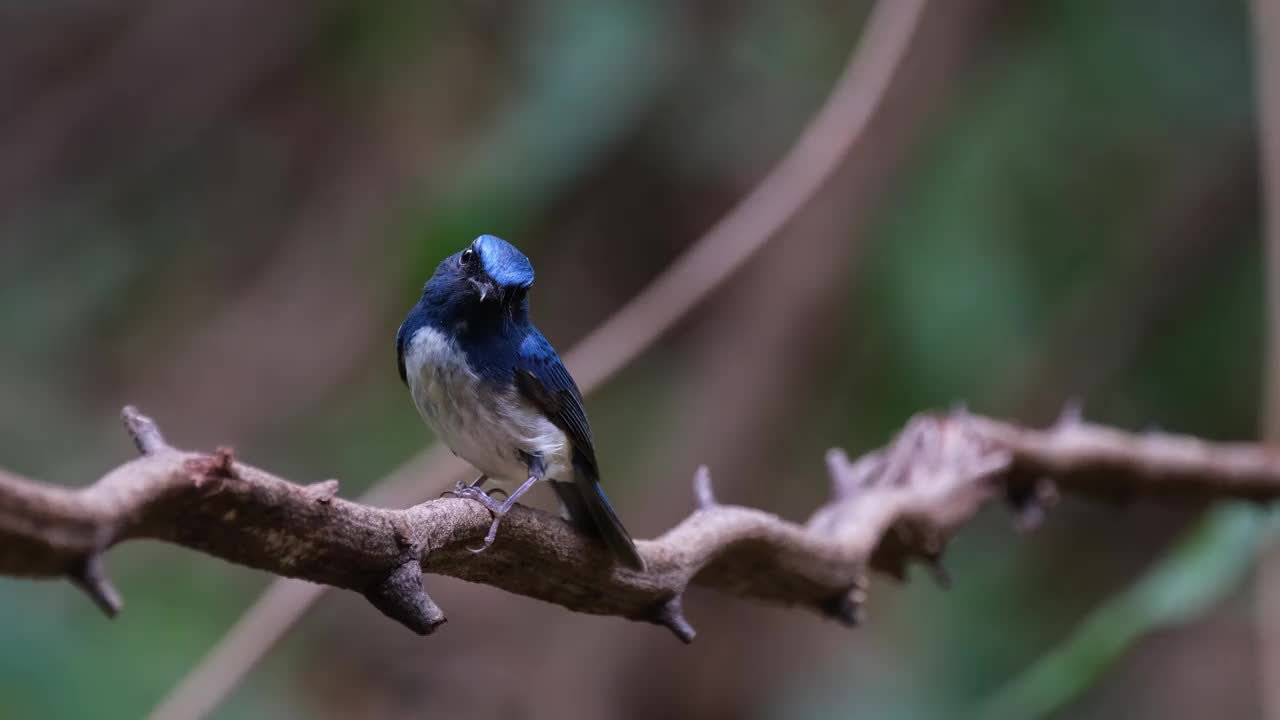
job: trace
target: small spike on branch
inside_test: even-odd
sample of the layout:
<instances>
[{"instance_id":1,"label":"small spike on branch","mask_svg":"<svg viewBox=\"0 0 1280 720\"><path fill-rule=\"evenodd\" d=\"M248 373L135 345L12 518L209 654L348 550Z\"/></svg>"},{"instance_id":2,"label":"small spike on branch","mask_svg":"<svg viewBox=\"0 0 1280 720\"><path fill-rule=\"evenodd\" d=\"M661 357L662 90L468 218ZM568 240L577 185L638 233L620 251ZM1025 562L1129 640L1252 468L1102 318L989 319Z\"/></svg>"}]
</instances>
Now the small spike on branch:
<instances>
[{"instance_id":1,"label":"small spike on branch","mask_svg":"<svg viewBox=\"0 0 1280 720\"><path fill-rule=\"evenodd\" d=\"M667 627L679 640L686 644L691 644L696 636L696 632L684 615L681 595L675 595L658 606L652 621L657 624Z\"/></svg>"},{"instance_id":2,"label":"small spike on branch","mask_svg":"<svg viewBox=\"0 0 1280 720\"><path fill-rule=\"evenodd\" d=\"M696 635L682 608L682 595L691 584L773 604L805 607L850 626L862 621L869 569L905 579L910 563L924 563L944 586L948 580L939 563L949 538L987 502L1005 500L1025 523L1042 516L1057 493L1152 500L1238 498L1261 500L1280 496L1280 454L1259 445L1210 443L1193 438L1159 433L1129 433L1088 423L1073 410L1047 430L1034 430L959 411L914 417L889 445L852 461L839 449L826 455L834 495L802 527L763 511L718 503L707 468L700 468L692 481L698 510L660 538L636 543L648 569L640 573L614 566L605 548L554 516L519 506L507 514L495 545L478 556L467 549L487 533L491 514L475 502L446 497L401 510L370 507L340 499L336 480L299 486L239 461L225 447L205 455L169 447L156 424L130 406L121 415L141 454L84 489L57 487L0 474L0 575L69 578L109 615L120 610L121 600L102 567L102 553L117 542L146 537L179 544L253 568L356 591L389 617L421 635L434 631L446 618L424 589L422 573L448 575L558 604L578 612L619 616L662 625L686 643Z\"/></svg>"},{"instance_id":3,"label":"small spike on branch","mask_svg":"<svg viewBox=\"0 0 1280 720\"><path fill-rule=\"evenodd\" d=\"M1084 414L1083 403L1077 398L1073 398L1065 404L1054 425L1054 429L1069 429L1084 423Z\"/></svg>"},{"instance_id":4,"label":"small spike on branch","mask_svg":"<svg viewBox=\"0 0 1280 720\"><path fill-rule=\"evenodd\" d=\"M139 452L145 455L151 455L170 449L156 423L150 418L142 414L133 406L127 406L121 411L122 419Z\"/></svg>"},{"instance_id":5,"label":"small spike on branch","mask_svg":"<svg viewBox=\"0 0 1280 720\"><path fill-rule=\"evenodd\" d=\"M340 482L334 478L320 482L311 484L306 486L307 493L317 502L323 504L329 504L337 494L340 488Z\"/></svg>"},{"instance_id":6,"label":"small spike on branch","mask_svg":"<svg viewBox=\"0 0 1280 720\"><path fill-rule=\"evenodd\" d=\"M706 466L700 466L694 476L694 493L698 510L711 510L719 505L714 495L710 471Z\"/></svg>"},{"instance_id":7,"label":"small spike on branch","mask_svg":"<svg viewBox=\"0 0 1280 720\"><path fill-rule=\"evenodd\" d=\"M834 596L822 606L823 613L849 627L855 627L862 624L865 619L865 611L866 591L864 582Z\"/></svg>"},{"instance_id":8,"label":"small spike on branch","mask_svg":"<svg viewBox=\"0 0 1280 720\"><path fill-rule=\"evenodd\" d=\"M73 583L87 594L96 605L110 618L115 618L123 607L123 598L107 576L100 555L93 554L86 556L74 565L67 575Z\"/></svg>"},{"instance_id":9,"label":"small spike on branch","mask_svg":"<svg viewBox=\"0 0 1280 720\"><path fill-rule=\"evenodd\" d=\"M446 622L443 611L432 601L423 588L421 576L422 572L418 562L411 559L395 569L384 579L365 591L364 595L378 610L420 635L429 635Z\"/></svg>"}]
</instances>

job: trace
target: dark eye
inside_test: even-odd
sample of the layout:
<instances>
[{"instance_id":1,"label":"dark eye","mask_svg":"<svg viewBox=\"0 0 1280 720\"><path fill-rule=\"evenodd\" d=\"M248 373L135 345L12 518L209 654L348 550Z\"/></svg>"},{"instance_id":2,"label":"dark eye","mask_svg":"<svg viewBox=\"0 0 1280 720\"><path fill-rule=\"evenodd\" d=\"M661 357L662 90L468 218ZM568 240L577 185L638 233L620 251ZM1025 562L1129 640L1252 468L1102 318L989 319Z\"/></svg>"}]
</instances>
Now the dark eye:
<instances>
[{"instance_id":1,"label":"dark eye","mask_svg":"<svg viewBox=\"0 0 1280 720\"><path fill-rule=\"evenodd\" d=\"M473 260L475 256L475 252L472 249L468 248L461 253L460 260L463 265L469 265Z\"/></svg>"}]
</instances>

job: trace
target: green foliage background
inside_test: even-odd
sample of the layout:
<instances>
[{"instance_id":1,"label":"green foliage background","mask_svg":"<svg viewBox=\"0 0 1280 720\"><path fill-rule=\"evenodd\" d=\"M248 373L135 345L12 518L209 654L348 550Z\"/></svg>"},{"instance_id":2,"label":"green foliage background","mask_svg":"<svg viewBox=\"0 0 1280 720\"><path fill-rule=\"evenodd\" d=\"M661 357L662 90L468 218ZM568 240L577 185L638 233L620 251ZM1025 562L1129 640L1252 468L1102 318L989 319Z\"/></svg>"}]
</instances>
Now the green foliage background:
<instances>
[{"instance_id":1,"label":"green foliage background","mask_svg":"<svg viewBox=\"0 0 1280 720\"><path fill-rule=\"evenodd\" d=\"M228 5L235 34L206 36L145 3L9 4L0 9L0 81L13 81L0 113L0 145L14 158L0 185L0 464L52 482L82 485L130 453L114 415L124 402L143 403L184 446L234 443L244 457L298 479L340 478L352 497L428 440L394 376L391 337L434 263L482 231L514 239L539 265L538 318L563 348L661 269L784 151L831 85L867 11L864 3L648 3L542 0L526 3L322 3L313 8ZM1263 328L1250 36L1243 2L1052 0L1000 4L948 101L932 117L856 239L870 249L853 266L841 312L824 321L845 361L824 376L796 378L816 399L804 417L773 417L789 476L821 493L820 448L879 445L914 411L956 403L1041 423L1068 398L1082 398L1089 417L1133 428L1157 426L1223 439L1256 436ZM876 583L871 625L803 658L794 649L748 709L728 701L724 717L837 718L977 717L1162 717L1194 705L1193 690L1168 683L1181 672L1207 675L1226 717L1257 714L1248 560L1275 523L1252 509L1222 508L1201 524L1197 508L1101 508L1067 502L1041 532L1020 539L995 512L960 537L949 561L956 588ZM269 579L175 548L129 544L109 559L128 608L111 624L65 583L0 582L0 717L140 717L204 653ZM702 310L589 403L623 508L650 491L649 465L688 408L690 342L716 315ZM217 714L226 718L342 715L305 699L349 626L382 622L341 600L311 616ZM257 356L258 342L281 329L234 305L244 296L268 309L296 303L297 339ZM153 77L118 67L127 52L189 60ZM258 46L249 28L276 35L264 60L235 62ZM587 633L613 620L576 617L564 632ZM1220 638L1210 667L1195 652L1208 632ZM207 417L197 387L230 399ZM765 609L774 624L817 622ZM234 71L233 91L201 104ZM275 275L281 295L254 294ZM161 37L136 37L153 20Z\"/></svg>"}]
</instances>

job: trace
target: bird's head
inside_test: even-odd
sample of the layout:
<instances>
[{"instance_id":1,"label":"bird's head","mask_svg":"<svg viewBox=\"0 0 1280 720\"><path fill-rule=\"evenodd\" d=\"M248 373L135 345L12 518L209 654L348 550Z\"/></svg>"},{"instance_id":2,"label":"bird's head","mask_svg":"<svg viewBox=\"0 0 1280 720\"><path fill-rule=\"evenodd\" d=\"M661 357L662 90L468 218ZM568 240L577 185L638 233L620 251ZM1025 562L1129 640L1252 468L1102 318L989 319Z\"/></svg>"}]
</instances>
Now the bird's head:
<instances>
[{"instance_id":1,"label":"bird's head","mask_svg":"<svg viewBox=\"0 0 1280 720\"><path fill-rule=\"evenodd\" d=\"M529 259L508 242L491 235L482 235L465 248L442 261L424 288L422 301L423 305L448 315L493 312L507 314L524 306L527 300L527 292L534 282L534 272Z\"/></svg>"}]
</instances>

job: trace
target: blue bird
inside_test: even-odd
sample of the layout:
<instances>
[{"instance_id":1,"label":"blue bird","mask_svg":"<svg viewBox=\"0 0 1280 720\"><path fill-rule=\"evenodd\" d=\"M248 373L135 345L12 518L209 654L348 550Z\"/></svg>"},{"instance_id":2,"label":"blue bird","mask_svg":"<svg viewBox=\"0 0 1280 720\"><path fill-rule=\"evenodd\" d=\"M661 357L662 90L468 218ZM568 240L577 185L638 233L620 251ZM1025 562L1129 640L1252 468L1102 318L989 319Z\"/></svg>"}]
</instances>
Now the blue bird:
<instances>
[{"instance_id":1,"label":"blue bird","mask_svg":"<svg viewBox=\"0 0 1280 720\"><path fill-rule=\"evenodd\" d=\"M577 528L604 541L617 561L636 570L645 568L633 541L602 492L591 432L579 391L553 347L530 321L528 294L535 278L531 262L515 247L496 236L482 235L465 249L443 260L424 287L421 298L398 329L397 344L399 371L421 416L453 452L483 473L471 484L459 483L454 494L483 503L495 516L481 551L491 546L503 515L540 479L551 482L566 517ZM495 501L480 487L486 479L521 484L504 502Z\"/></svg>"}]
</instances>

